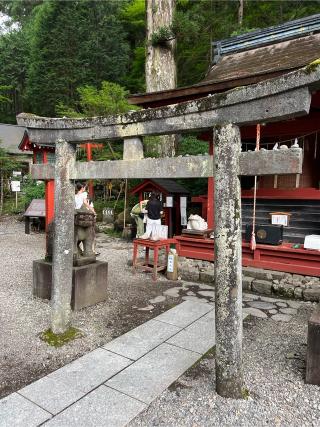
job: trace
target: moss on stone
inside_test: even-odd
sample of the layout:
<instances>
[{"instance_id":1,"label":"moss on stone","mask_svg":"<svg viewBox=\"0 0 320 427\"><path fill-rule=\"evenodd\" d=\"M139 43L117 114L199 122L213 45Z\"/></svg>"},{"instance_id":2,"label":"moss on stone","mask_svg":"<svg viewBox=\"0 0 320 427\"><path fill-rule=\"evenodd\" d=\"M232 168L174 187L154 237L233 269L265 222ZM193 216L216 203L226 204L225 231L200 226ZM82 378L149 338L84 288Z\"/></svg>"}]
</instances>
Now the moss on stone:
<instances>
[{"instance_id":1,"label":"moss on stone","mask_svg":"<svg viewBox=\"0 0 320 427\"><path fill-rule=\"evenodd\" d=\"M77 328L70 327L67 331L61 334L57 334L53 333L51 329L49 329L41 333L40 338L49 345L57 348L62 346L67 343L75 339L82 337L83 335L80 330L76 329Z\"/></svg>"},{"instance_id":2,"label":"moss on stone","mask_svg":"<svg viewBox=\"0 0 320 427\"><path fill-rule=\"evenodd\" d=\"M304 68L305 73L308 74L309 74L316 70L320 65L320 58L316 60L315 60L309 64Z\"/></svg>"},{"instance_id":3,"label":"moss on stone","mask_svg":"<svg viewBox=\"0 0 320 427\"><path fill-rule=\"evenodd\" d=\"M250 396L250 393L248 388L242 388L241 392L242 394L243 399L248 400Z\"/></svg>"}]
</instances>

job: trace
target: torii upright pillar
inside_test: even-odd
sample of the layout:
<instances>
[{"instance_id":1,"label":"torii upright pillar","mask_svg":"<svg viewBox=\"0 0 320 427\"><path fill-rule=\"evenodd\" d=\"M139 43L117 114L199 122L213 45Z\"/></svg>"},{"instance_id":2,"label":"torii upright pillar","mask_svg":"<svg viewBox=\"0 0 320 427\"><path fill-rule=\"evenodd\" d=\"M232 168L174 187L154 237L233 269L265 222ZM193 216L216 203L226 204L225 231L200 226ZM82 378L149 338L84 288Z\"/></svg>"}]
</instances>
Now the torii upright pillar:
<instances>
[{"instance_id":1,"label":"torii upright pillar","mask_svg":"<svg viewBox=\"0 0 320 427\"><path fill-rule=\"evenodd\" d=\"M70 175L75 166L76 154L76 146L69 143L64 140L58 140L56 144L55 179L55 236L53 246L53 255L52 278L54 285L52 289L52 313L51 328L53 333L58 334L64 333L69 326L71 313L72 278L73 256L74 222L74 187L72 183Z\"/></svg>"},{"instance_id":2,"label":"torii upright pillar","mask_svg":"<svg viewBox=\"0 0 320 427\"><path fill-rule=\"evenodd\" d=\"M242 366L242 282L241 245L241 189L239 175L239 161L241 149L240 128L231 124L222 126L216 127L214 132L215 152L214 160L215 172L214 212L215 216L215 280L216 298L215 303L216 317L216 390L222 396L236 398L241 398L243 385Z\"/></svg>"}]
</instances>

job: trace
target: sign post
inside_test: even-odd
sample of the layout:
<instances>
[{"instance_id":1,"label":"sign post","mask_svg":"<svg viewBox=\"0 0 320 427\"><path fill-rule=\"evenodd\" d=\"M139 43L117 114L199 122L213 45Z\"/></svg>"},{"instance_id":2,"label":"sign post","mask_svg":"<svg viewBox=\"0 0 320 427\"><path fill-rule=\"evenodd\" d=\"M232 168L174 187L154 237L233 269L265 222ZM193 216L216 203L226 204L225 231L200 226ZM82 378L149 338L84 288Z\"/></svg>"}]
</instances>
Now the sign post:
<instances>
[{"instance_id":1,"label":"sign post","mask_svg":"<svg viewBox=\"0 0 320 427\"><path fill-rule=\"evenodd\" d=\"M18 202L18 198L17 193L21 191L20 186L20 181L11 181L11 188L12 192L15 192L15 206L17 210Z\"/></svg>"}]
</instances>

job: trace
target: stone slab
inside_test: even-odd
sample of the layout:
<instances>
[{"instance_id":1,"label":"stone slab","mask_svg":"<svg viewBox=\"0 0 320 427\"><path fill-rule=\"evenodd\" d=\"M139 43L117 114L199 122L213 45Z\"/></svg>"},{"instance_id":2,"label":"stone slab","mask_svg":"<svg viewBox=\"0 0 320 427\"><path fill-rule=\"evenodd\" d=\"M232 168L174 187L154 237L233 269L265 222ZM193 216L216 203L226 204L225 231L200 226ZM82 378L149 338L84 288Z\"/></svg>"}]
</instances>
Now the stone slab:
<instances>
[{"instance_id":1,"label":"stone slab","mask_svg":"<svg viewBox=\"0 0 320 427\"><path fill-rule=\"evenodd\" d=\"M274 304L262 301L249 301L247 304L251 307L253 307L258 309L269 310L278 308L274 305Z\"/></svg>"},{"instance_id":2,"label":"stone slab","mask_svg":"<svg viewBox=\"0 0 320 427\"><path fill-rule=\"evenodd\" d=\"M179 291L183 288L181 287L178 288L176 287L168 289L162 293L164 294L162 295L170 296L168 297L178 298L179 296Z\"/></svg>"},{"instance_id":3,"label":"stone slab","mask_svg":"<svg viewBox=\"0 0 320 427\"><path fill-rule=\"evenodd\" d=\"M46 421L50 419L52 415L43 409L36 405L17 393L12 393L12 394L0 400L0 427L33 427L37 426Z\"/></svg>"},{"instance_id":4,"label":"stone slab","mask_svg":"<svg viewBox=\"0 0 320 427\"><path fill-rule=\"evenodd\" d=\"M173 308L157 316L156 320L183 328L189 325L207 313L212 310L212 306L201 302L190 301L186 301Z\"/></svg>"},{"instance_id":5,"label":"stone slab","mask_svg":"<svg viewBox=\"0 0 320 427\"><path fill-rule=\"evenodd\" d=\"M157 397L171 384L178 378L201 357L199 353L193 352L165 343L159 346L105 383L106 385L148 404L152 402Z\"/></svg>"},{"instance_id":6,"label":"stone slab","mask_svg":"<svg viewBox=\"0 0 320 427\"><path fill-rule=\"evenodd\" d=\"M157 304L165 301L166 299L166 297L161 295L158 296L154 298L149 300L150 303L153 304Z\"/></svg>"},{"instance_id":7,"label":"stone slab","mask_svg":"<svg viewBox=\"0 0 320 427\"><path fill-rule=\"evenodd\" d=\"M19 393L28 399L54 415L61 411L84 396L85 393L65 383L46 376L20 390Z\"/></svg>"},{"instance_id":8,"label":"stone slab","mask_svg":"<svg viewBox=\"0 0 320 427\"><path fill-rule=\"evenodd\" d=\"M103 348L133 360L137 360L148 352L174 335L179 332L181 328L162 322L158 322L154 320L151 320L106 344Z\"/></svg>"},{"instance_id":9,"label":"stone slab","mask_svg":"<svg viewBox=\"0 0 320 427\"><path fill-rule=\"evenodd\" d=\"M272 282L267 280L263 280L255 279L252 282L252 290L262 294L271 294L272 292Z\"/></svg>"},{"instance_id":10,"label":"stone slab","mask_svg":"<svg viewBox=\"0 0 320 427\"><path fill-rule=\"evenodd\" d=\"M181 300L188 301L192 301L197 302L208 303L208 300L205 298L201 298L197 296L185 296L181 298L183 299Z\"/></svg>"},{"instance_id":11,"label":"stone slab","mask_svg":"<svg viewBox=\"0 0 320 427\"><path fill-rule=\"evenodd\" d=\"M289 322L290 321L292 316L291 315L281 314L276 314L272 316L271 315L271 319L275 321L285 322Z\"/></svg>"},{"instance_id":12,"label":"stone slab","mask_svg":"<svg viewBox=\"0 0 320 427\"><path fill-rule=\"evenodd\" d=\"M286 314L293 315L297 314L297 309L291 308L282 308L281 307L280 312Z\"/></svg>"},{"instance_id":13,"label":"stone slab","mask_svg":"<svg viewBox=\"0 0 320 427\"><path fill-rule=\"evenodd\" d=\"M212 348L215 344L215 322L214 309L207 314L171 338L167 340L168 343L189 350L203 354Z\"/></svg>"},{"instance_id":14,"label":"stone slab","mask_svg":"<svg viewBox=\"0 0 320 427\"><path fill-rule=\"evenodd\" d=\"M215 293L214 291L210 291L200 290L202 291L198 291L198 294L205 297L209 297L213 298L215 297Z\"/></svg>"},{"instance_id":15,"label":"stone slab","mask_svg":"<svg viewBox=\"0 0 320 427\"><path fill-rule=\"evenodd\" d=\"M97 261L91 264L81 266L73 267L72 272L72 296L71 303L72 309L77 310L107 300L107 290L108 262ZM42 260L35 260L33 263L33 296L49 300L51 299L52 277L52 263Z\"/></svg>"},{"instance_id":16,"label":"stone slab","mask_svg":"<svg viewBox=\"0 0 320 427\"><path fill-rule=\"evenodd\" d=\"M145 404L108 387L102 385L94 390L83 398L59 414L44 425L52 427L54 426L61 427L121 427L125 426L137 415L146 408Z\"/></svg>"},{"instance_id":17,"label":"stone slab","mask_svg":"<svg viewBox=\"0 0 320 427\"><path fill-rule=\"evenodd\" d=\"M286 301L289 306L289 307L293 308L298 309L301 307L301 303L296 301L292 301L288 300L289 301Z\"/></svg>"},{"instance_id":18,"label":"stone slab","mask_svg":"<svg viewBox=\"0 0 320 427\"><path fill-rule=\"evenodd\" d=\"M122 356L110 352L102 348L98 348L67 365L48 375L51 378L63 382L69 386L87 393L104 382L117 373L132 363L132 361Z\"/></svg>"},{"instance_id":19,"label":"stone slab","mask_svg":"<svg viewBox=\"0 0 320 427\"><path fill-rule=\"evenodd\" d=\"M247 314L247 315L249 314L255 317L263 318L267 318L268 317L265 313L260 310L256 308L250 307L248 307L243 309L243 313Z\"/></svg>"}]
</instances>

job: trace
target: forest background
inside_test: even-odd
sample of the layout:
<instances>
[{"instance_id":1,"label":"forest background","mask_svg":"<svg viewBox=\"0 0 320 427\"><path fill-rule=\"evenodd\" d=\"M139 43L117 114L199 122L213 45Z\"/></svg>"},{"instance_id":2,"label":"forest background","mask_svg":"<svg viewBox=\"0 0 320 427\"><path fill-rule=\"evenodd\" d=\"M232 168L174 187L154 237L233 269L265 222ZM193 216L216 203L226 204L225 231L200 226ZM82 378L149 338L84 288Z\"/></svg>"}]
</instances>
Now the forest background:
<instances>
[{"instance_id":1,"label":"forest background","mask_svg":"<svg viewBox=\"0 0 320 427\"><path fill-rule=\"evenodd\" d=\"M22 111L47 116L103 115L132 109L125 100L129 93L145 92L145 67L146 33L145 0L0 0L0 82L0 123L16 123L15 116ZM209 0L176 0L175 15L171 31L176 42L177 87L192 85L202 80L210 67L211 59L210 43L216 40L281 23L320 12L320 1L297 0L293 1ZM201 154L208 149L191 137L185 137L180 140L176 154ZM108 151L93 153L96 160L120 157L116 147ZM200 192L199 186L193 186L193 193Z\"/></svg>"}]
</instances>

